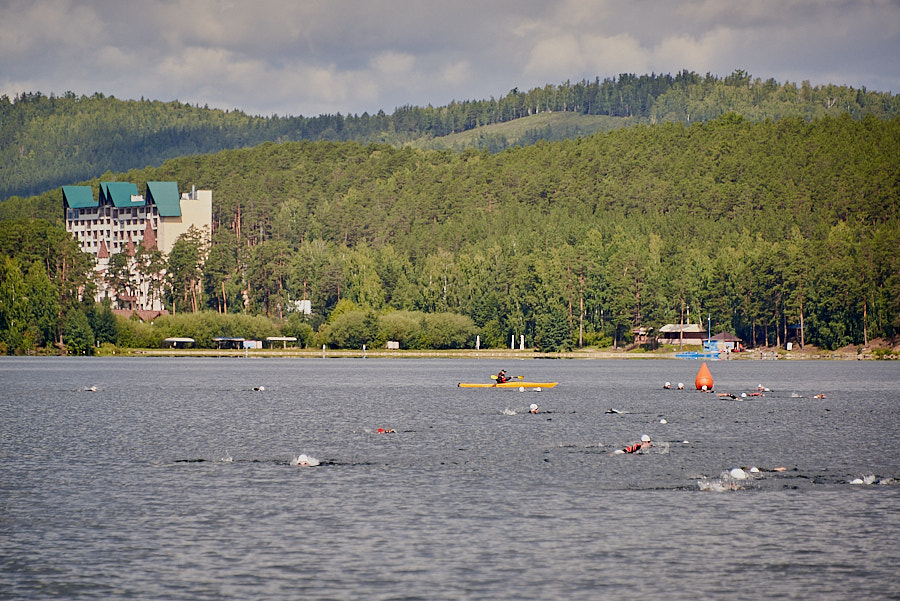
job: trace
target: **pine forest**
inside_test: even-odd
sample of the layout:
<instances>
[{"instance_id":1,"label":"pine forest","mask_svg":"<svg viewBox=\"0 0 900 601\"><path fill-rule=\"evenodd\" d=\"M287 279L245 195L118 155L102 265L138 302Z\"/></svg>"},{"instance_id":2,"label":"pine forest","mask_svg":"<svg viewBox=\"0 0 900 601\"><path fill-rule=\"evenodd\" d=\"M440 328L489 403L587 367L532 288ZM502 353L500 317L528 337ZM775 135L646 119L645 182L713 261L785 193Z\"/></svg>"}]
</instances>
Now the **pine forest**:
<instances>
[{"instance_id":1,"label":"pine forest","mask_svg":"<svg viewBox=\"0 0 900 601\"><path fill-rule=\"evenodd\" d=\"M437 109L405 107L390 115L305 118L259 118L183 105L38 95L1 101L4 201L0 205L0 349L8 353L37 352L55 346L88 353L100 345L159 346L166 336L192 336L207 347L215 336L296 336L302 345L339 348L380 347L392 339L411 349L442 348L506 347L521 335L529 348L546 351L629 346L639 328L656 332L664 324L695 323L738 335L748 348L781 347L788 341L831 350L880 338L895 339L900 328L900 120L897 97L836 86L816 88L756 80L739 71L723 79L683 72L674 77L653 75L513 92L499 101L461 102ZM196 232L181 238L166 259L165 304L173 313L152 325L112 316L109 305L90 302L92 256L83 254L63 226L61 184L115 182L172 181L213 191L213 229L208 240ZM131 166L117 168L86 145L70 148L81 130L121 140L134 156ZM489 130L529 119L532 129ZM593 121L535 120L560 113ZM313 315L298 313L296 300L310 300Z\"/></svg>"}]
</instances>

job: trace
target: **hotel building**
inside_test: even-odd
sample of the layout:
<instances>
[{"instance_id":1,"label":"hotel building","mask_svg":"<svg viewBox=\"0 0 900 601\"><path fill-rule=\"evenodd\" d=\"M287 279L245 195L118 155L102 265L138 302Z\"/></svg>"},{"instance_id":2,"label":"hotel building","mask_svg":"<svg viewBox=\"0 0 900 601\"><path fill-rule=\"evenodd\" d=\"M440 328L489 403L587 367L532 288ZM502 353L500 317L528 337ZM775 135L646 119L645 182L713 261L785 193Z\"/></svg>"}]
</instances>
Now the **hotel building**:
<instances>
[{"instance_id":1,"label":"hotel building","mask_svg":"<svg viewBox=\"0 0 900 601\"><path fill-rule=\"evenodd\" d=\"M142 243L146 249L157 249L167 256L178 238L193 226L209 237L212 221L212 191L195 189L179 195L177 182L147 182L145 195L140 195L136 184L125 182L100 182L99 197L95 200L91 186L62 186L66 230L77 239L83 251L96 257L95 278L97 285L96 301L109 296L115 309L164 312L161 299L152 290L151 282L144 277L137 268L135 259L136 247ZM108 283L110 256L124 252L129 259L130 285L117 293Z\"/></svg>"}]
</instances>

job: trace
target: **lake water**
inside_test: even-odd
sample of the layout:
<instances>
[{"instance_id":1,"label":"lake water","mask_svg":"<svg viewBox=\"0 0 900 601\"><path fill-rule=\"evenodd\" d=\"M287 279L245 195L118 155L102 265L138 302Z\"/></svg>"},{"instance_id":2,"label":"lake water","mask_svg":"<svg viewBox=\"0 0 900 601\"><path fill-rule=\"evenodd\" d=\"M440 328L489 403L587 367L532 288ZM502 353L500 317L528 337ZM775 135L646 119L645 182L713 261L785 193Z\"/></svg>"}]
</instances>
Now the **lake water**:
<instances>
[{"instance_id":1,"label":"lake water","mask_svg":"<svg viewBox=\"0 0 900 601\"><path fill-rule=\"evenodd\" d=\"M692 390L699 362L679 360L524 361L365 359L140 358L0 358L0 599L272 600L276 599L465 600L694 599L900 599L900 362L780 361L709 362L717 392L753 393L760 383L771 391L740 401ZM486 381L501 368L532 381L559 381L558 387L537 391L457 388L457 383ZM613 454L647 433L655 446L641 455ZM290 464L301 453L321 461L315 468ZM760 467L746 479L731 479L729 469Z\"/></svg>"}]
</instances>

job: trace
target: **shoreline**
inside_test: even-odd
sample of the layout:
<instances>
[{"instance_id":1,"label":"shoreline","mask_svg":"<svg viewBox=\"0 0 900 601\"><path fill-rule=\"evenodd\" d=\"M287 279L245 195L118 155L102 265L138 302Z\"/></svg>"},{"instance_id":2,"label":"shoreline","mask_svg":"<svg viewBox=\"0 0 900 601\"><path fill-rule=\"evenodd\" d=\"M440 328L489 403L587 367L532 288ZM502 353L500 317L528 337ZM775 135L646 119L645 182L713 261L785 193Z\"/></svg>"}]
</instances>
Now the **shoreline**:
<instances>
[{"instance_id":1,"label":"shoreline","mask_svg":"<svg viewBox=\"0 0 900 601\"><path fill-rule=\"evenodd\" d=\"M687 359L677 357L675 352L609 350L586 350L562 352L541 352L530 350L495 349L473 350L419 350L379 349L375 350L317 349L118 349L113 353L102 353L94 356L175 357L287 358L311 359L336 358L373 358L420 359L424 358L529 360L548 359L595 360L606 359L643 360L676 359L691 361L801 360L883 360L900 359L897 354L881 355L870 352L855 353L835 351L763 350L723 354L718 358L704 357Z\"/></svg>"}]
</instances>

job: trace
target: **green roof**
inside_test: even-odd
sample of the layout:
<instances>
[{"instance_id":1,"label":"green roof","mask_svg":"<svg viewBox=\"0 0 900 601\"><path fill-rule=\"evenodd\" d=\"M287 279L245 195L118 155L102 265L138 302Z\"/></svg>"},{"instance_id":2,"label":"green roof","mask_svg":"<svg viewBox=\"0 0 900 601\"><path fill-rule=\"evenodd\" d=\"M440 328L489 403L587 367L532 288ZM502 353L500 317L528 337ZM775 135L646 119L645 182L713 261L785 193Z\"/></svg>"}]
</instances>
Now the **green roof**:
<instances>
[{"instance_id":1,"label":"green roof","mask_svg":"<svg viewBox=\"0 0 900 601\"><path fill-rule=\"evenodd\" d=\"M147 182L147 201L156 205L160 217L176 217L181 216L180 199L177 182L163 182L155 181L153 182Z\"/></svg>"},{"instance_id":2,"label":"green roof","mask_svg":"<svg viewBox=\"0 0 900 601\"><path fill-rule=\"evenodd\" d=\"M132 202L131 197L138 195L138 190L136 184L127 182L101 182L100 186L101 194L101 199L104 199L118 208L144 206L146 201L136 202Z\"/></svg>"},{"instance_id":3,"label":"green roof","mask_svg":"<svg viewBox=\"0 0 900 601\"><path fill-rule=\"evenodd\" d=\"M63 197L65 205L69 208L94 208L98 207L98 202L94 200L91 186L62 186Z\"/></svg>"}]
</instances>

